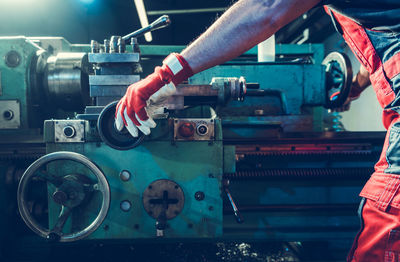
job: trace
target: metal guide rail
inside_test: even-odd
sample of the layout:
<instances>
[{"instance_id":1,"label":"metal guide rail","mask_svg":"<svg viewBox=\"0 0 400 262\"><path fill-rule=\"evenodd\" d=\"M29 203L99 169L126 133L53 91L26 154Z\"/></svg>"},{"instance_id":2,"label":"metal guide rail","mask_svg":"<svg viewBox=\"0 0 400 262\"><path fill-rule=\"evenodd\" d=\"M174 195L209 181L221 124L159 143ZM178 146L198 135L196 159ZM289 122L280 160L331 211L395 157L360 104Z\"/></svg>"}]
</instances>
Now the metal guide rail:
<instances>
[{"instance_id":1,"label":"metal guide rail","mask_svg":"<svg viewBox=\"0 0 400 262\"><path fill-rule=\"evenodd\" d=\"M235 202L233 210L229 196L224 205L224 214L232 216L236 214L231 211L237 209L244 219L264 220L273 236L278 238L282 237L307 238L318 232L324 232L325 237L358 231L358 221L355 215L359 201L358 194L366 181L372 173L374 164L379 157L384 136L384 132L358 132L328 133L307 133L300 135L295 134L275 139L265 139L257 142L252 139L230 140L224 141L225 147L235 147L235 155L236 169L232 172L224 173L223 177ZM229 230L234 232L235 225L229 222ZM295 219L296 225L291 224ZM336 223L331 224L330 219Z\"/></svg>"}]
</instances>

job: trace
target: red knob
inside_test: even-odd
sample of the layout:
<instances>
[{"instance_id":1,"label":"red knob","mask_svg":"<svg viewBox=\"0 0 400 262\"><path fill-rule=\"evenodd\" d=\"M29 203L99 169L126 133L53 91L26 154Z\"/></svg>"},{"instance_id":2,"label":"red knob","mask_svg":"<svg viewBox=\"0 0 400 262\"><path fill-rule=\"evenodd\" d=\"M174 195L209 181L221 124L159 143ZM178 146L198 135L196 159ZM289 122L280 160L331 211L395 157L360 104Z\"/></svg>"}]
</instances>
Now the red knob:
<instances>
[{"instance_id":1,"label":"red knob","mask_svg":"<svg viewBox=\"0 0 400 262\"><path fill-rule=\"evenodd\" d=\"M192 123L186 122L184 123L183 123L179 126L178 131L180 135L181 136L187 138L192 137L194 135L195 129L194 125Z\"/></svg>"}]
</instances>

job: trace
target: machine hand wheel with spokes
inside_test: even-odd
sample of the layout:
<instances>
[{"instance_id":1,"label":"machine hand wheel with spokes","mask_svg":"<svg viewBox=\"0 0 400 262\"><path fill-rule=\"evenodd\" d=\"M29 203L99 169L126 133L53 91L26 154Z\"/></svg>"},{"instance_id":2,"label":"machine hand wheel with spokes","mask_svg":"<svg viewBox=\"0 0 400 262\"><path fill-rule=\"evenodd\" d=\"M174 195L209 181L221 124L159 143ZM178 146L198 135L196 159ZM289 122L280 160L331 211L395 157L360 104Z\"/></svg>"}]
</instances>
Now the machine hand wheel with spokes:
<instances>
[{"instance_id":1,"label":"machine hand wheel with spokes","mask_svg":"<svg viewBox=\"0 0 400 262\"><path fill-rule=\"evenodd\" d=\"M336 52L332 52L326 56L322 63L325 67L326 75L326 100L325 107L329 109L334 109L343 106L347 99L351 89L352 80L353 76L350 59L348 57L345 53Z\"/></svg>"},{"instance_id":2,"label":"machine hand wheel with spokes","mask_svg":"<svg viewBox=\"0 0 400 262\"><path fill-rule=\"evenodd\" d=\"M17 195L19 211L24 221L31 230L42 237L52 240L63 242L69 242L81 239L86 237L95 231L101 224L107 215L110 203L110 189L106 178L101 170L91 161L86 157L78 153L62 151L48 154L40 158L30 165L23 175L19 183ZM41 191L48 193L49 221L38 221L29 210L28 199L32 191L32 185L38 181L45 182L45 190ZM86 223L74 223L81 220L85 220ZM68 223L68 230L65 228ZM47 226L43 224L52 225Z\"/></svg>"}]
</instances>

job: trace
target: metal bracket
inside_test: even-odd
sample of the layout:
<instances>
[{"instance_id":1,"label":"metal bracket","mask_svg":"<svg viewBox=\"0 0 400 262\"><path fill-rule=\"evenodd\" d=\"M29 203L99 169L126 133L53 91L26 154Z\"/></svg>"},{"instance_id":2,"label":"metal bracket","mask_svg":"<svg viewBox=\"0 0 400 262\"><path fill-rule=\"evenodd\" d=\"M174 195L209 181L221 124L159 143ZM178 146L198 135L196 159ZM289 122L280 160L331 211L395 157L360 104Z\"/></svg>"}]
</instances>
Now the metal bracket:
<instances>
[{"instance_id":1,"label":"metal bracket","mask_svg":"<svg viewBox=\"0 0 400 262\"><path fill-rule=\"evenodd\" d=\"M179 141L213 141L215 138L215 123L214 119L195 119L174 119L174 140Z\"/></svg>"},{"instance_id":2,"label":"metal bracket","mask_svg":"<svg viewBox=\"0 0 400 262\"><path fill-rule=\"evenodd\" d=\"M85 121L81 120L57 120L55 121L54 130L54 138L56 143L80 143L85 142Z\"/></svg>"},{"instance_id":3,"label":"metal bracket","mask_svg":"<svg viewBox=\"0 0 400 262\"><path fill-rule=\"evenodd\" d=\"M4 101L0 101L0 129L17 129L19 128L21 124L20 113L20 104L18 100L2 100Z\"/></svg>"}]
</instances>

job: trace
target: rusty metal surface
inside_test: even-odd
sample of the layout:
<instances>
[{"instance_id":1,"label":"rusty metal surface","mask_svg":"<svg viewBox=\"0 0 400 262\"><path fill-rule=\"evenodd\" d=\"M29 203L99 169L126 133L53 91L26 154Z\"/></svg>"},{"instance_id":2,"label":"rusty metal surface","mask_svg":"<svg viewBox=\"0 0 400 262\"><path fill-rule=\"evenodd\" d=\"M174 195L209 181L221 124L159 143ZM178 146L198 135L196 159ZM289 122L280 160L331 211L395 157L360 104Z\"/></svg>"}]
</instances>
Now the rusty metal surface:
<instances>
[{"instance_id":1,"label":"rusty metal surface","mask_svg":"<svg viewBox=\"0 0 400 262\"><path fill-rule=\"evenodd\" d=\"M175 96L218 96L218 90L216 89L212 89L212 85L178 85L176 91Z\"/></svg>"},{"instance_id":2,"label":"rusty metal surface","mask_svg":"<svg viewBox=\"0 0 400 262\"><path fill-rule=\"evenodd\" d=\"M143 205L147 213L153 218L158 219L161 214L165 208L166 215L166 219L171 219L175 217L183 210L185 199L182 189L178 184L171 180L165 179L161 179L155 181L148 186L143 193L142 202L143 200ZM165 207L163 206L165 203Z\"/></svg>"}]
</instances>

